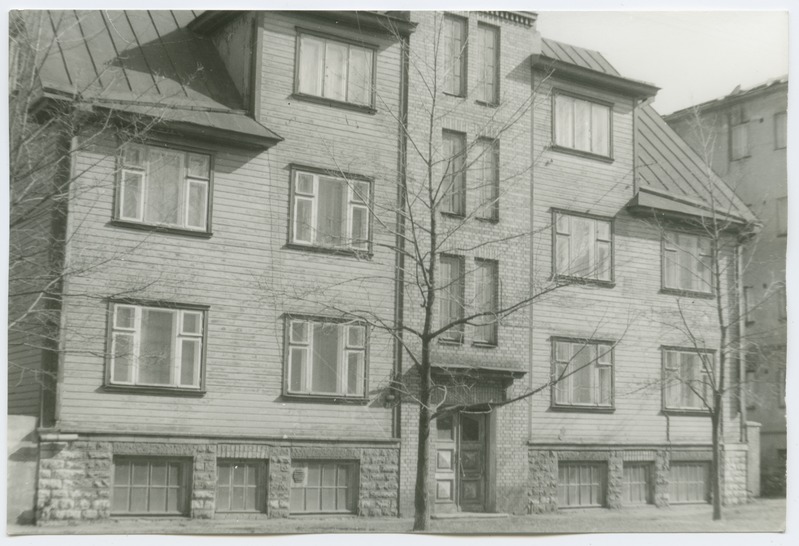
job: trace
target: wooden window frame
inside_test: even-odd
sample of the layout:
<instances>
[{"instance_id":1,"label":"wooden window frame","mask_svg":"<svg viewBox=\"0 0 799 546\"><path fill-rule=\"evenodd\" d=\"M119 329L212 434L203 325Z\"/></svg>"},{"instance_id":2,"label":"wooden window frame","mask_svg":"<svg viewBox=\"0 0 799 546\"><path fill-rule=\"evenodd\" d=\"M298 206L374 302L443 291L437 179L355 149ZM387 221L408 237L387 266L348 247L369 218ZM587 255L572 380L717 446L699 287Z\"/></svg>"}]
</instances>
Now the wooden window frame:
<instances>
[{"instance_id":1,"label":"wooden window frame","mask_svg":"<svg viewBox=\"0 0 799 546\"><path fill-rule=\"evenodd\" d=\"M267 485L267 462L259 459L223 458L217 458L217 472L215 512L221 514L266 513ZM218 492L220 488L219 478L220 474L219 467L223 465L228 465L232 466L239 465L254 466L256 474L255 481L255 506L250 509L234 510L230 508L221 510L219 501L220 497ZM230 503L234 486L232 482L232 474L233 470L231 468L231 483L226 486L232 491L228 498ZM249 487L246 483L243 487Z\"/></svg>"},{"instance_id":2,"label":"wooden window frame","mask_svg":"<svg viewBox=\"0 0 799 546\"><path fill-rule=\"evenodd\" d=\"M712 349L701 349L677 346L661 346L662 397L662 413L670 415L698 415L705 416L710 414L709 409L700 401L701 406L669 406L667 392L669 386L668 381L667 353L685 353L695 355L709 354L712 360L711 367L715 372L716 361L715 356L716 351ZM700 355L699 367L699 373L702 375L705 394L704 397L712 402L712 385L707 371L702 364L701 356ZM682 399L682 390L689 387L680 380L678 383L680 390L680 396Z\"/></svg>"},{"instance_id":3,"label":"wooden window frame","mask_svg":"<svg viewBox=\"0 0 799 546\"><path fill-rule=\"evenodd\" d=\"M452 138L454 142L458 142L462 146L459 151L445 158L444 172L443 176L447 177L443 182L450 185L446 188L442 188L441 199L439 203L439 209L442 215L458 218L466 218L468 175L468 145L466 133L448 129L442 129L442 150L444 149L447 138ZM456 206L451 208L445 205L449 202L455 202ZM459 168L460 174L456 175L454 171L455 167ZM456 186L454 178L460 176ZM446 174L451 170L451 174Z\"/></svg>"},{"instance_id":4,"label":"wooden window frame","mask_svg":"<svg viewBox=\"0 0 799 546\"><path fill-rule=\"evenodd\" d=\"M711 463L703 460L689 461L676 460L671 462L669 470L669 480L668 484L669 490L669 500L670 504L705 504L710 502L711 488L711 477L710 473ZM703 500L677 500L671 493L672 487L676 482L672 478L672 472L674 468L689 465L702 466L705 474Z\"/></svg>"},{"instance_id":5,"label":"wooden window frame","mask_svg":"<svg viewBox=\"0 0 799 546\"><path fill-rule=\"evenodd\" d=\"M624 461L622 471L622 504L624 505L630 492L630 488L625 471L635 467L644 469L645 479L644 485L646 490L644 502L627 502L627 506L643 506L649 504L654 504L654 478L655 472L654 463L650 461Z\"/></svg>"},{"instance_id":6,"label":"wooden window frame","mask_svg":"<svg viewBox=\"0 0 799 546\"><path fill-rule=\"evenodd\" d=\"M461 46L461 51L458 59L460 66L460 70L459 89L457 93L447 90L448 84L448 80L451 76L445 73L445 80L442 92L446 95L454 97L463 98L467 97L468 83L468 70L469 32L469 19L461 16L448 13L443 14L442 31L442 38L445 33L443 28L447 21L452 21L463 26L463 40ZM444 66L448 66L448 61L444 61ZM448 52L444 50L444 55L447 56Z\"/></svg>"},{"instance_id":7,"label":"wooden window frame","mask_svg":"<svg viewBox=\"0 0 799 546\"><path fill-rule=\"evenodd\" d=\"M106 365L104 389L110 391L137 392L151 394L167 394L195 396L205 395L206 360L208 340L208 324L209 306L202 305L178 303L159 300L158 301L131 299L109 299L107 311ZM141 340L142 309L168 310L177 313L177 323L173 338L172 367L175 380L168 385L137 382L139 364L138 359ZM200 352L198 356L197 386L185 386L180 384L180 360L183 340L200 340ZM131 381L121 381L113 379L116 339L117 335L133 336L132 376ZM134 308L134 327L121 327L116 324L117 310L123 308ZM200 334L184 331L184 317L187 313L200 314L202 318L198 324L202 329Z\"/></svg>"},{"instance_id":8,"label":"wooden window frame","mask_svg":"<svg viewBox=\"0 0 799 546\"><path fill-rule=\"evenodd\" d=\"M556 410L604 413L611 413L615 411L615 350L616 342L610 340L554 336L550 338L551 344L551 377L553 383L550 388L550 410ZM599 367L606 367L610 369L610 383L609 404L602 404L598 402L591 403L559 402L557 392L560 381L554 382L558 376L558 368L563 362L557 360L557 343L581 344L585 347L605 345L610 347L609 353L610 359L609 363L599 361L599 355L591 365L593 385L596 392L600 388L599 373ZM571 380L573 373L562 379L568 381L570 399L573 395L571 388ZM594 397L599 401L602 397L595 392ZM574 357L573 356L567 364L567 371Z\"/></svg>"},{"instance_id":9,"label":"wooden window frame","mask_svg":"<svg viewBox=\"0 0 799 546\"><path fill-rule=\"evenodd\" d=\"M498 106L500 102L500 77L501 71L500 67L501 61L501 29L497 26L480 21L477 23L478 37L481 30L488 30L494 33L495 39L494 64L494 74L492 74L494 90L494 96L492 100L487 99L484 95L484 91L475 91L478 96L475 102L488 106ZM485 86L485 66L483 61L485 53L481 42L478 58L477 90Z\"/></svg>"},{"instance_id":10,"label":"wooden window frame","mask_svg":"<svg viewBox=\"0 0 799 546\"><path fill-rule=\"evenodd\" d=\"M156 456L121 455L113 457L110 488L111 492L111 514L116 517L153 517L176 516L189 517L191 510L191 502L193 461L191 457L173 456ZM130 506L130 496L133 484L131 483L120 485L116 484L117 466L121 464L132 464L134 463L148 463L148 482L146 486L148 501L151 487L152 467L153 463L172 464L178 464L181 472L177 488L181 496L182 510L157 512L147 511L113 511L115 494L127 486L128 506ZM169 489L170 485L165 485L164 489ZM129 476L129 481L132 482L132 476Z\"/></svg>"},{"instance_id":11,"label":"wooden window frame","mask_svg":"<svg viewBox=\"0 0 799 546\"><path fill-rule=\"evenodd\" d=\"M557 485L558 509L577 509L606 507L607 503L609 472L607 460L568 460L564 461L558 460L558 474ZM562 484L561 475L561 468L575 467L580 468L587 467L596 467L599 471L600 476L600 481L598 485L600 489L599 494L601 501L597 504L592 503L584 504L570 504L560 505L561 491L561 487L568 487L571 483Z\"/></svg>"},{"instance_id":12,"label":"wooden window frame","mask_svg":"<svg viewBox=\"0 0 799 546\"><path fill-rule=\"evenodd\" d=\"M477 346L488 347L497 347L499 343L499 319L495 317L494 322L490 324L474 326L474 336L472 344ZM491 259L479 258L474 258L477 273L477 267L487 266L490 267L493 275L493 281L492 285L494 307L493 312L496 313L500 308L500 289L499 266L499 261ZM491 327L493 330L492 339L478 339L478 333L482 327ZM477 291L479 287L477 283L477 275L475 275L475 300L477 303ZM475 312L483 312L477 308Z\"/></svg>"},{"instance_id":13,"label":"wooden window frame","mask_svg":"<svg viewBox=\"0 0 799 546\"><path fill-rule=\"evenodd\" d=\"M465 256L443 253L439 255L439 263L442 260L451 260L459 262L460 275L458 282L458 287L461 311L459 317L455 317L454 321L465 317ZM440 343L455 344L463 344L465 339L465 324L461 324L442 333L438 338ZM441 306L439 305L438 312L439 316L438 326L443 326L443 315ZM439 293L439 303L443 302L444 298ZM454 282L451 278L446 286L450 286ZM442 293L445 288L443 284L441 286ZM439 273L441 269L439 264Z\"/></svg>"},{"instance_id":14,"label":"wooden window frame","mask_svg":"<svg viewBox=\"0 0 799 546\"><path fill-rule=\"evenodd\" d=\"M357 512L360 483L360 465L358 460L342 459L312 459L298 459L292 461L292 466L290 488L290 513L294 515L315 514L353 514ZM291 503L292 491L301 489L307 491L309 487L307 483L309 473L307 468L311 465L320 465L319 499L320 509L296 511L291 509ZM325 487L337 490L344 489L347 496L345 501L346 509L322 510L321 504L323 496L322 491ZM336 477L334 485L324 486L322 475L325 467L332 467L336 469ZM348 483L343 486L338 483L338 473L341 467L347 468L348 474ZM297 485L299 473L303 474L302 485ZM306 496L303 504L308 504ZM300 470L304 465L304 470Z\"/></svg>"},{"instance_id":15,"label":"wooden window frame","mask_svg":"<svg viewBox=\"0 0 799 546\"><path fill-rule=\"evenodd\" d=\"M556 88L552 90L551 109L551 148L556 151L570 154L605 162L614 162L614 125L613 121L614 107L614 103ZM608 145L608 150L607 154L597 153L589 150L585 150L560 144L557 141L557 101L559 97L567 97L573 100L582 101L594 105L605 106L608 110L608 133L607 137Z\"/></svg>"},{"instance_id":16,"label":"wooden window frame","mask_svg":"<svg viewBox=\"0 0 799 546\"><path fill-rule=\"evenodd\" d=\"M711 238L694 232L675 230L668 230L663 232L661 239L661 293L682 296L689 296L703 298L713 298L715 295L715 288L713 284L713 242ZM667 248L667 239L671 235L685 235L697 238L697 249L701 249L700 240L706 240L710 249L708 254L698 254L693 257L697 264L701 261L700 256L705 256L710 258L709 274L710 278L710 282L707 290L698 290L667 286L666 281L666 252L672 251ZM698 276L700 268L697 267L693 274ZM678 248L676 250L678 253L682 251Z\"/></svg>"},{"instance_id":17,"label":"wooden window frame","mask_svg":"<svg viewBox=\"0 0 799 546\"><path fill-rule=\"evenodd\" d=\"M152 140L141 142L133 142L121 144L116 163L117 167L116 182L114 186L114 205L111 223L116 226L151 231L206 238L212 236L212 220L215 160L215 153L207 149ZM168 224L148 221L144 219L145 196L147 185L147 160L143 161L143 166L137 166L126 162L126 152L134 147L143 150L147 156L150 149L165 150L176 154L180 153L184 154L181 196L182 202L178 204L182 208L181 214L184 219L182 224ZM189 204L188 192L191 184L204 184L206 188L205 199L205 227L192 226L188 224ZM138 202L139 214L134 217L123 215L125 192L125 178L128 173L141 177L141 188ZM208 157L208 178L189 175L188 158L192 155Z\"/></svg>"},{"instance_id":18,"label":"wooden window frame","mask_svg":"<svg viewBox=\"0 0 799 546\"><path fill-rule=\"evenodd\" d=\"M491 154L493 163L491 171L490 190L491 196L490 201L490 205L486 206L486 200L480 203L474 217L478 220L494 223L499 222L499 216L500 194L499 188L500 178L500 143L498 139L488 138L481 137L477 139L475 148L486 147L480 150L481 157L475 159L475 164L479 165L479 176L475 176L483 186L487 181L483 178L485 160L482 156L486 154ZM481 186L478 190L478 195L482 195L484 187ZM484 211L488 212L486 215Z\"/></svg>"},{"instance_id":19,"label":"wooden window frame","mask_svg":"<svg viewBox=\"0 0 799 546\"><path fill-rule=\"evenodd\" d=\"M284 318L284 368L283 397L324 401L327 400L345 402L364 403L369 401L370 330L365 322L338 318L332 318L315 315L287 314ZM312 385L313 371L313 333L311 324L335 325L339 330L337 334L339 341L336 364L337 391L332 393L313 391ZM361 393L348 394L347 375L344 369L348 364L346 360L350 353L359 353L363 355L363 363ZM300 374L300 382L304 384L304 388L295 391L291 387L292 356L294 348L305 352L305 365ZM363 347L349 345L349 328L363 327ZM307 323L306 341L293 338L293 324Z\"/></svg>"},{"instance_id":20,"label":"wooden window frame","mask_svg":"<svg viewBox=\"0 0 799 546\"><path fill-rule=\"evenodd\" d=\"M552 208L552 247L551 258L553 279L572 283L589 284L611 288L615 286L615 220L611 217L575 212L563 209ZM609 279L604 279L575 275L563 274L558 271L558 254L557 250L558 232L558 216L567 216L580 218L607 223L609 228L609 239L600 239L597 229L597 235L594 241L594 253L595 259L598 254L597 246L599 242L605 242L609 244ZM599 272L596 264L592 264L595 272Z\"/></svg>"}]
</instances>

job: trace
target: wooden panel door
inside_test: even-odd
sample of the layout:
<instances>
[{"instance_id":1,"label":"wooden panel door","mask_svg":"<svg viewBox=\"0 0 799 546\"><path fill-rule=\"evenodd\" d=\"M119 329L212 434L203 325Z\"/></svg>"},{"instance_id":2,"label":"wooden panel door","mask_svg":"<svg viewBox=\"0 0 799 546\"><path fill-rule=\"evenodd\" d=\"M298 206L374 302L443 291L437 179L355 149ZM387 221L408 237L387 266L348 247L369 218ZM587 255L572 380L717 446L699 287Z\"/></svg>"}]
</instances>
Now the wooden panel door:
<instances>
[{"instance_id":1,"label":"wooden panel door","mask_svg":"<svg viewBox=\"0 0 799 546\"><path fill-rule=\"evenodd\" d=\"M455 414L437 418L436 429L435 474L435 495L436 511L442 513L458 511L475 512L485 512L486 488L486 416L481 414Z\"/></svg>"},{"instance_id":2,"label":"wooden panel door","mask_svg":"<svg viewBox=\"0 0 799 546\"><path fill-rule=\"evenodd\" d=\"M457 511L457 466L456 431L457 415L450 415L439 417L436 421L435 479L435 489L434 496L436 512L444 513Z\"/></svg>"}]
</instances>

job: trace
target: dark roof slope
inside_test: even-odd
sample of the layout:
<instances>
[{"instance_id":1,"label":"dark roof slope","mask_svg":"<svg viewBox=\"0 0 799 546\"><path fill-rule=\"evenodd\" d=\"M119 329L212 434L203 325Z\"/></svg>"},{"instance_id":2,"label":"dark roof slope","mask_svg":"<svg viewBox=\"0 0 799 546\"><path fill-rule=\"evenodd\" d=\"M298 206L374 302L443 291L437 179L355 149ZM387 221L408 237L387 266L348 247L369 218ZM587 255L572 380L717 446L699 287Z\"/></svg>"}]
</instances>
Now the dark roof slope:
<instances>
[{"instance_id":1,"label":"dark roof slope","mask_svg":"<svg viewBox=\"0 0 799 546\"><path fill-rule=\"evenodd\" d=\"M739 84L732 92L727 95L676 111L663 117L669 122L691 115L692 116L697 111L706 111L724 107L728 105L747 100L763 93L781 90L787 94L788 80L788 75L783 75L769 80L753 87L743 90Z\"/></svg>"},{"instance_id":2,"label":"dark roof slope","mask_svg":"<svg viewBox=\"0 0 799 546\"><path fill-rule=\"evenodd\" d=\"M645 105L637 108L636 159L638 181L641 187L665 196L672 196L682 202L686 200L706 209L714 202L716 211L732 218L739 218L745 222L755 222L756 218L725 182L697 155L651 106ZM618 72L600 53L547 39L542 39L542 53L555 59L609 75L618 76Z\"/></svg>"},{"instance_id":3,"label":"dark roof slope","mask_svg":"<svg viewBox=\"0 0 799 546\"><path fill-rule=\"evenodd\" d=\"M64 94L77 97L97 105L130 112L145 110L151 113L156 111L164 119L242 134L256 139L279 140L277 135L246 115L245 106L211 40L194 33L185 27L198 15L192 11L48 11L43 14L41 29L44 58L40 78L44 91L53 95Z\"/></svg>"}]
</instances>

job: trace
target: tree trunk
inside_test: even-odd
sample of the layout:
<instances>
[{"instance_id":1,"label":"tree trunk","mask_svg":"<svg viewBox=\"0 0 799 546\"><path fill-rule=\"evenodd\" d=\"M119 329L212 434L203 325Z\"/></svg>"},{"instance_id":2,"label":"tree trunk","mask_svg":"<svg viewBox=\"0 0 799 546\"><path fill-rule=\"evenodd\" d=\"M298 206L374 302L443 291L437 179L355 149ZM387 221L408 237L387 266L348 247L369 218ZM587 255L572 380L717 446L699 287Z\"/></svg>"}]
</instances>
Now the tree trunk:
<instances>
[{"instance_id":1,"label":"tree trunk","mask_svg":"<svg viewBox=\"0 0 799 546\"><path fill-rule=\"evenodd\" d=\"M414 531L425 531L429 528L430 515L428 482L430 430L431 423L430 416L430 391L431 381L429 340L423 340L422 344L420 372L420 405L418 431L417 470L415 489L415 498Z\"/></svg>"},{"instance_id":2,"label":"tree trunk","mask_svg":"<svg viewBox=\"0 0 799 546\"><path fill-rule=\"evenodd\" d=\"M721 426L722 413L721 402L721 396L714 392L714 403L719 405L715 406L711 417L712 425L712 460L711 471L713 506L713 520L722 520L722 504L721 487L722 477Z\"/></svg>"}]
</instances>

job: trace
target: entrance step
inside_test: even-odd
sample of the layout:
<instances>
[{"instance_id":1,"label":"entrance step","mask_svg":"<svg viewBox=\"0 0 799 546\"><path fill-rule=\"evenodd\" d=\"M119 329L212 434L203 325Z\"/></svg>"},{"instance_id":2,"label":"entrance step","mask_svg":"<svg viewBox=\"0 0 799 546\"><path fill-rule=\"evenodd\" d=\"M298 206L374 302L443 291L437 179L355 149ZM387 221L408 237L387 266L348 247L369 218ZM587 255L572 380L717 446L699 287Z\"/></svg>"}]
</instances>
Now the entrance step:
<instances>
[{"instance_id":1,"label":"entrance step","mask_svg":"<svg viewBox=\"0 0 799 546\"><path fill-rule=\"evenodd\" d=\"M445 520L446 519L495 519L508 518L510 514L504 513L471 512L454 512L452 513L440 513L431 515L431 519Z\"/></svg>"}]
</instances>

